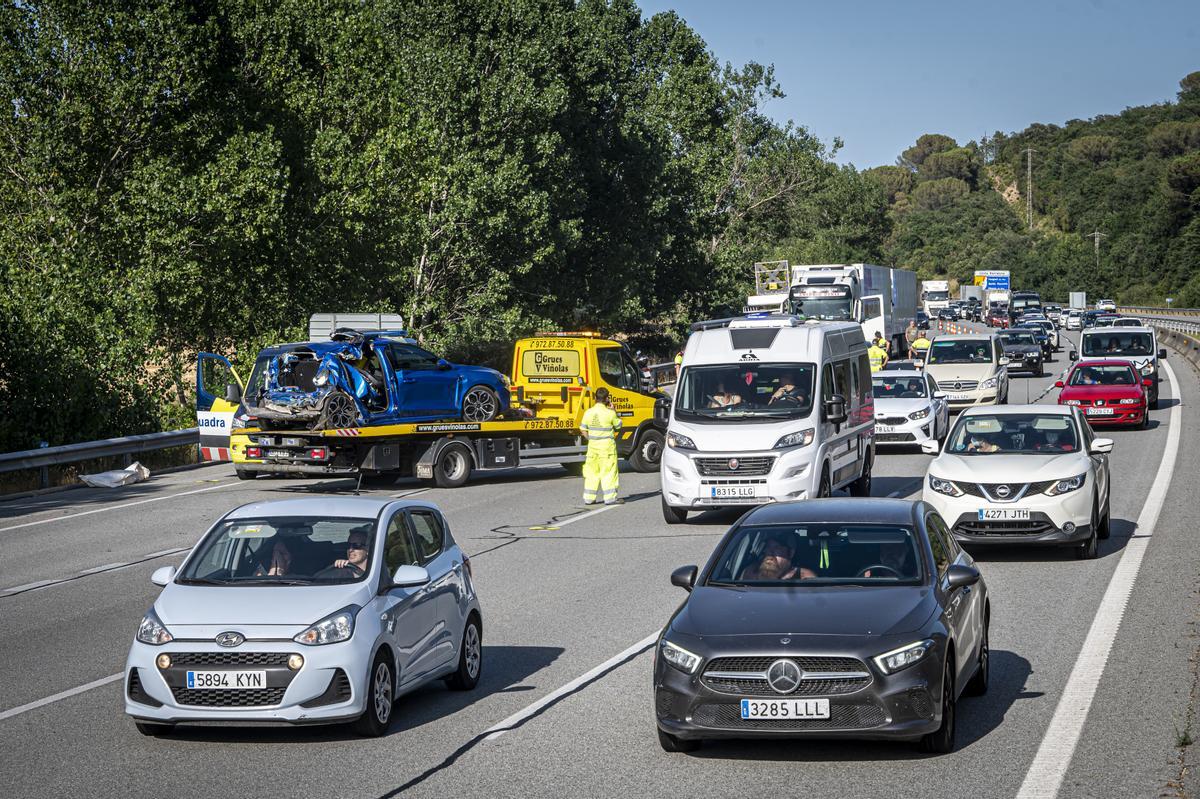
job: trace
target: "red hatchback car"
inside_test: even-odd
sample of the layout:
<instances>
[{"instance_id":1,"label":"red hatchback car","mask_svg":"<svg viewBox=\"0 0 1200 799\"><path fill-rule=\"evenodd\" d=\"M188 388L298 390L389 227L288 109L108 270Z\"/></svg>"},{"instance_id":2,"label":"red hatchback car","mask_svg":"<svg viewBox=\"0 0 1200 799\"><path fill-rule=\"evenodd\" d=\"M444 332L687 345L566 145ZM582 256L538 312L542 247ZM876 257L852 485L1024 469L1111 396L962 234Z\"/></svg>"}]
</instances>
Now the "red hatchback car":
<instances>
[{"instance_id":1,"label":"red hatchback car","mask_svg":"<svg viewBox=\"0 0 1200 799\"><path fill-rule=\"evenodd\" d=\"M1147 388L1153 381L1142 379L1129 362L1120 360L1085 360L1074 364L1065 381L1057 381L1055 385L1060 388L1059 404L1080 406L1091 425L1135 425L1145 428L1149 422L1147 410Z\"/></svg>"}]
</instances>

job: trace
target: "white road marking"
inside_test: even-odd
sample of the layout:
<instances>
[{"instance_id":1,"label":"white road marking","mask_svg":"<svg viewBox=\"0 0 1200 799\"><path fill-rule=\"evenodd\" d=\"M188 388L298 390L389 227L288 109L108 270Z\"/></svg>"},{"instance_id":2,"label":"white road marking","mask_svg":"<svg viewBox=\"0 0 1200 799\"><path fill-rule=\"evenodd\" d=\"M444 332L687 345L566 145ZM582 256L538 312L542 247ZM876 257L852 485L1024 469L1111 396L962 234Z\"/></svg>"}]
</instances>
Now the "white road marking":
<instances>
[{"instance_id":1,"label":"white road marking","mask_svg":"<svg viewBox=\"0 0 1200 799\"><path fill-rule=\"evenodd\" d=\"M617 664L641 652L654 643L661 633L657 631L650 635L559 688L483 732L485 741L494 740L556 700L583 685Z\"/></svg>"},{"instance_id":2,"label":"white road marking","mask_svg":"<svg viewBox=\"0 0 1200 799\"><path fill-rule=\"evenodd\" d=\"M611 505L603 505L600 507L568 518L560 522L554 522L553 526L560 528L599 514L622 506L622 505L613 504Z\"/></svg>"},{"instance_id":3,"label":"white road marking","mask_svg":"<svg viewBox=\"0 0 1200 799\"><path fill-rule=\"evenodd\" d=\"M45 586L51 585L59 581L55 579L46 579L6 589L2 592L5 594L22 592Z\"/></svg>"},{"instance_id":4,"label":"white road marking","mask_svg":"<svg viewBox=\"0 0 1200 799\"><path fill-rule=\"evenodd\" d=\"M117 673L71 689L19 706L0 712L0 721L22 714L29 711L111 683L119 680L123 677L123 673Z\"/></svg>"},{"instance_id":5,"label":"white road marking","mask_svg":"<svg viewBox=\"0 0 1200 799\"><path fill-rule=\"evenodd\" d=\"M115 562L87 569L67 577L47 579L31 583L4 589L0 589L0 598L6 598L10 596L79 579L81 577L112 571L147 562L154 559L188 551L190 547L183 547L164 550L148 554L127 562Z\"/></svg>"},{"instance_id":6,"label":"white road marking","mask_svg":"<svg viewBox=\"0 0 1200 799\"><path fill-rule=\"evenodd\" d=\"M104 512L132 507L136 506L230 487L239 484L234 482L157 497L153 497L113 506L103 507L71 514L33 521L5 527L0 527L0 533L45 524L67 520Z\"/></svg>"},{"instance_id":7,"label":"white road marking","mask_svg":"<svg viewBox=\"0 0 1200 799\"><path fill-rule=\"evenodd\" d=\"M1175 389L1177 403L1171 408L1168 436L1161 463L1137 520L1135 534L1128 541L1109 583L1045 734L1017 795L1017 799L1055 799L1070 765L1123 617L1137 576L1171 483L1181 432L1180 386L1170 365L1164 361L1163 365Z\"/></svg>"},{"instance_id":8,"label":"white road marking","mask_svg":"<svg viewBox=\"0 0 1200 799\"><path fill-rule=\"evenodd\" d=\"M129 565L127 562L115 562L95 567L78 572L79 577L92 574Z\"/></svg>"}]
</instances>

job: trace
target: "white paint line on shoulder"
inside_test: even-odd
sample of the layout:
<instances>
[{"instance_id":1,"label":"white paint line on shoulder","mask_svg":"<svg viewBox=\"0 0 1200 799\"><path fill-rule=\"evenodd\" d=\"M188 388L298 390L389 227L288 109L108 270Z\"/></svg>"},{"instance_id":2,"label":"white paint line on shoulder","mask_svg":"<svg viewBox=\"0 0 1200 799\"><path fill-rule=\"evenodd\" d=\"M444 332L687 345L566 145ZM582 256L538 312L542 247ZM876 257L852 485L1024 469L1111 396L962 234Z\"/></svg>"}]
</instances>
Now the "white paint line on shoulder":
<instances>
[{"instance_id":1,"label":"white paint line on shoulder","mask_svg":"<svg viewBox=\"0 0 1200 799\"><path fill-rule=\"evenodd\" d=\"M124 674L117 673L41 699L0 712L0 721L7 719L44 706L120 680Z\"/></svg>"},{"instance_id":2,"label":"white paint line on shoulder","mask_svg":"<svg viewBox=\"0 0 1200 799\"><path fill-rule=\"evenodd\" d=\"M560 528L613 509L623 505L613 504L611 505L603 505L593 510L587 511L561 521L553 522L554 526Z\"/></svg>"},{"instance_id":3,"label":"white paint line on shoulder","mask_svg":"<svg viewBox=\"0 0 1200 799\"><path fill-rule=\"evenodd\" d=\"M218 485L156 497L144 499L118 505L109 506L27 522L0 528L0 533L46 524L63 521L104 512L123 509L137 506L230 487L238 483L231 482Z\"/></svg>"},{"instance_id":4,"label":"white paint line on shoulder","mask_svg":"<svg viewBox=\"0 0 1200 799\"><path fill-rule=\"evenodd\" d=\"M574 679L537 701L517 712L485 731L483 740L488 741L494 740L516 727L545 708L590 682L614 667L628 660L652 646L661 633L657 631Z\"/></svg>"},{"instance_id":5,"label":"white paint line on shoulder","mask_svg":"<svg viewBox=\"0 0 1200 799\"><path fill-rule=\"evenodd\" d=\"M1017 799L1053 799L1057 796L1074 754L1126 609L1135 582L1171 483L1181 434L1181 406L1177 403L1172 408L1162 460L1138 518L1135 533L1127 543L1106 590L1042 741L1017 794ZM1170 365L1162 363L1179 399L1180 386Z\"/></svg>"}]
</instances>

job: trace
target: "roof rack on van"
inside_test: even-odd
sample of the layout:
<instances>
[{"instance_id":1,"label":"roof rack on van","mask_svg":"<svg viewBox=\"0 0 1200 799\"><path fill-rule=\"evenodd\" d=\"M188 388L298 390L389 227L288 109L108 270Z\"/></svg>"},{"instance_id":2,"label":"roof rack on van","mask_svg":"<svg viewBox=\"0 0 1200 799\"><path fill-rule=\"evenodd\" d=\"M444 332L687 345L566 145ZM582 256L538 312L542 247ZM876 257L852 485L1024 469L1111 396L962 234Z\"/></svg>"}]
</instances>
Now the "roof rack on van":
<instances>
[{"instance_id":1,"label":"roof rack on van","mask_svg":"<svg viewBox=\"0 0 1200 799\"><path fill-rule=\"evenodd\" d=\"M802 317L788 314L762 312L748 314L741 316L710 320L693 323L689 329L693 332L732 327L796 327L804 324L806 320Z\"/></svg>"}]
</instances>

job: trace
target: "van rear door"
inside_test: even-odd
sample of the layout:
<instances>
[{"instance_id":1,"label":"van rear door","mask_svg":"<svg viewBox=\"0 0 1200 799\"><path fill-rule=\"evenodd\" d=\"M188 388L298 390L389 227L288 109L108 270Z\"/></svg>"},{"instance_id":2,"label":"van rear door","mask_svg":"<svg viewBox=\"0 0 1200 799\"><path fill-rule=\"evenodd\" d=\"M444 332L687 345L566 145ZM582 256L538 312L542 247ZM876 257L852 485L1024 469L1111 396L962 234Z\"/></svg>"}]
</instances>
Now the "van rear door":
<instances>
[{"instance_id":1,"label":"van rear door","mask_svg":"<svg viewBox=\"0 0 1200 799\"><path fill-rule=\"evenodd\" d=\"M244 389L244 384L226 357L211 353L200 352L197 358L196 389L196 411L200 440L200 458L205 461L230 461L230 437L233 417L239 406Z\"/></svg>"}]
</instances>

